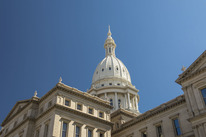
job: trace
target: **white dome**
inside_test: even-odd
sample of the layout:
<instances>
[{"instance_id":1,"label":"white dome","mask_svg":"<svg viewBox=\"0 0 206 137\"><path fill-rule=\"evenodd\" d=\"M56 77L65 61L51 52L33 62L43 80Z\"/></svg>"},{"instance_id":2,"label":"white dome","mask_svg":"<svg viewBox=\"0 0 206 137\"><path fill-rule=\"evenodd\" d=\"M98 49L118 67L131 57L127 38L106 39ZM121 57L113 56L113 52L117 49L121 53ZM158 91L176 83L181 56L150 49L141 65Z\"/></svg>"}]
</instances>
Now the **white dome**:
<instances>
[{"instance_id":1,"label":"white dome","mask_svg":"<svg viewBox=\"0 0 206 137\"><path fill-rule=\"evenodd\" d=\"M104 45L105 51L105 57L98 65L94 73L92 81L92 87L98 88L108 86L116 86L114 85L121 86L132 85L130 75L127 69L123 63L115 56L115 51L116 45L112 37L111 36L111 32L109 28L108 36L106 40Z\"/></svg>"},{"instance_id":2,"label":"white dome","mask_svg":"<svg viewBox=\"0 0 206 137\"><path fill-rule=\"evenodd\" d=\"M106 79L112 79L116 78L117 79L126 81L131 83L131 80L130 75L126 67L125 66L119 59L112 55L108 55L110 56L106 56L98 65L95 71L93 76L92 83L94 84L98 81Z\"/></svg>"}]
</instances>

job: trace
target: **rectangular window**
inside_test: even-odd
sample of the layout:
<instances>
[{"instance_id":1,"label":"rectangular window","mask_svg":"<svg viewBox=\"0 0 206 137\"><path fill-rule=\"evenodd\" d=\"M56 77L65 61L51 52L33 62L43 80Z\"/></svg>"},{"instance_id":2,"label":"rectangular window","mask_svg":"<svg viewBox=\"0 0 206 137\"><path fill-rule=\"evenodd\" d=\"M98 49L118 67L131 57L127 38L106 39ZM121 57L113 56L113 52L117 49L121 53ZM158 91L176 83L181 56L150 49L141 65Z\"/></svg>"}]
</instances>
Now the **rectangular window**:
<instances>
[{"instance_id":1,"label":"rectangular window","mask_svg":"<svg viewBox=\"0 0 206 137\"><path fill-rule=\"evenodd\" d=\"M175 130L176 135L181 135L181 132L178 118L174 119L173 118L173 122Z\"/></svg>"},{"instance_id":2,"label":"rectangular window","mask_svg":"<svg viewBox=\"0 0 206 137\"><path fill-rule=\"evenodd\" d=\"M44 107L40 108L40 115L43 111L43 108Z\"/></svg>"},{"instance_id":3,"label":"rectangular window","mask_svg":"<svg viewBox=\"0 0 206 137\"><path fill-rule=\"evenodd\" d=\"M104 134L100 132L99 135L99 137L104 137Z\"/></svg>"},{"instance_id":4,"label":"rectangular window","mask_svg":"<svg viewBox=\"0 0 206 137\"><path fill-rule=\"evenodd\" d=\"M70 106L70 100L65 100L65 106Z\"/></svg>"},{"instance_id":5,"label":"rectangular window","mask_svg":"<svg viewBox=\"0 0 206 137\"><path fill-rule=\"evenodd\" d=\"M162 137L163 136L162 131L162 126L160 125L156 127L157 133L157 137Z\"/></svg>"},{"instance_id":6,"label":"rectangular window","mask_svg":"<svg viewBox=\"0 0 206 137\"><path fill-rule=\"evenodd\" d=\"M45 126L44 133L44 137L48 137L48 131L49 125L47 123Z\"/></svg>"},{"instance_id":7,"label":"rectangular window","mask_svg":"<svg viewBox=\"0 0 206 137\"><path fill-rule=\"evenodd\" d=\"M88 137L92 137L93 135L93 134L91 129L88 129Z\"/></svg>"},{"instance_id":8,"label":"rectangular window","mask_svg":"<svg viewBox=\"0 0 206 137\"><path fill-rule=\"evenodd\" d=\"M80 137L80 132L81 134L80 129L82 129L78 126L76 126L76 133L75 131L76 135L75 137Z\"/></svg>"},{"instance_id":9,"label":"rectangular window","mask_svg":"<svg viewBox=\"0 0 206 137\"><path fill-rule=\"evenodd\" d=\"M63 121L62 133L62 137L67 137L67 128L68 124L64 122Z\"/></svg>"},{"instance_id":10,"label":"rectangular window","mask_svg":"<svg viewBox=\"0 0 206 137\"><path fill-rule=\"evenodd\" d=\"M78 110L82 110L82 105L81 104L77 104L77 108Z\"/></svg>"},{"instance_id":11,"label":"rectangular window","mask_svg":"<svg viewBox=\"0 0 206 137\"><path fill-rule=\"evenodd\" d=\"M89 114L93 114L93 109L91 108L88 109Z\"/></svg>"},{"instance_id":12,"label":"rectangular window","mask_svg":"<svg viewBox=\"0 0 206 137\"><path fill-rule=\"evenodd\" d=\"M103 112L99 112L99 117L103 118L104 116Z\"/></svg>"},{"instance_id":13,"label":"rectangular window","mask_svg":"<svg viewBox=\"0 0 206 137\"><path fill-rule=\"evenodd\" d=\"M147 137L146 131L145 131L141 133L141 136L143 137Z\"/></svg>"},{"instance_id":14,"label":"rectangular window","mask_svg":"<svg viewBox=\"0 0 206 137\"><path fill-rule=\"evenodd\" d=\"M201 91L203 98L203 99L206 105L206 88L202 89Z\"/></svg>"},{"instance_id":15,"label":"rectangular window","mask_svg":"<svg viewBox=\"0 0 206 137\"><path fill-rule=\"evenodd\" d=\"M52 102L51 100L48 104L48 108L52 106Z\"/></svg>"}]
</instances>

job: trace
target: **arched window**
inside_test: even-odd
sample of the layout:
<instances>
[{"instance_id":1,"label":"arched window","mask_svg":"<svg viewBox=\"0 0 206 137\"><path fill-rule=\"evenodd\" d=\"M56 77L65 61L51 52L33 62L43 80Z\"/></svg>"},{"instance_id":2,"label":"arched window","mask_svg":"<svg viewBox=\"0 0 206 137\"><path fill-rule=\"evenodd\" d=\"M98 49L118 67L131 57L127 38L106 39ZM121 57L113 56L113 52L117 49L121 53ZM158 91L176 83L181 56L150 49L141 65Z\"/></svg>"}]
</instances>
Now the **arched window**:
<instances>
[{"instance_id":1,"label":"arched window","mask_svg":"<svg viewBox=\"0 0 206 137\"><path fill-rule=\"evenodd\" d=\"M110 99L110 105L113 106L113 99Z\"/></svg>"},{"instance_id":2,"label":"arched window","mask_svg":"<svg viewBox=\"0 0 206 137\"><path fill-rule=\"evenodd\" d=\"M120 108L121 103L121 99L118 99L118 107Z\"/></svg>"}]
</instances>

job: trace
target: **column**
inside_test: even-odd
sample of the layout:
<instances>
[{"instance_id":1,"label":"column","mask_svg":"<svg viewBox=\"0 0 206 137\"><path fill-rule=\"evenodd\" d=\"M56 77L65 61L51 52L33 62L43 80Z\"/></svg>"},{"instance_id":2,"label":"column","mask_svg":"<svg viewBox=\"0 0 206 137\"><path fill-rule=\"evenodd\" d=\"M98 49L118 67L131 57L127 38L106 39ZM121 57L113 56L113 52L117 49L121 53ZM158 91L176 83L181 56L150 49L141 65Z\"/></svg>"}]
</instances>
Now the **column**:
<instances>
[{"instance_id":1,"label":"column","mask_svg":"<svg viewBox=\"0 0 206 137\"><path fill-rule=\"evenodd\" d=\"M124 102L124 108L127 108L127 101L126 94L124 94L124 99L125 97Z\"/></svg>"},{"instance_id":2,"label":"column","mask_svg":"<svg viewBox=\"0 0 206 137\"><path fill-rule=\"evenodd\" d=\"M200 137L205 137L204 128L203 130L203 125L202 124L198 126L200 127L198 128Z\"/></svg>"},{"instance_id":3,"label":"column","mask_svg":"<svg viewBox=\"0 0 206 137\"><path fill-rule=\"evenodd\" d=\"M135 96L135 99L136 109L138 112L138 105L137 96Z\"/></svg>"},{"instance_id":4,"label":"column","mask_svg":"<svg viewBox=\"0 0 206 137\"><path fill-rule=\"evenodd\" d=\"M118 108L118 103L117 96L117 92L115 92L115 110L119 109Z\"/></svg>"},{"instance_id":5,"label":"column","mask_svg":"<svg viewBox=\"0 0 206 137\"><path fill-rule=\"evenodd\" d=\"M133 109L135 109L135 95L132 99L132 103L133 101L132 105L133 103Z\"/></svg>"},{"instance_id":6,"label":"column","mask_svg":"<svg viewBox=\"0 0 206 137\"><path fill-rule=\"evenodd\" d=\"M129 92L127 93L128 99L128 109L132 108L131 107L130 100L130 96Z\"/></svg>"},{"instance_id":7,"label":"column","mask_svg":"<svg viewBox=\"0 0 206 137\"><path fill-rule=\"evenodd\" d=\"M198 130L197 132L197 127L195 125L193 128L192 126L195 136L195 137L199 137Z\"/></svg>"},{"instance_id":8,"label":"column","mask_svg":"<svg viewBox=\"0 0 206 137\"><path fill-rule=\"evenodd\" d=\"M195 99L194 94L192 90L192 88L190 85L187 89L188 94L191 102L192 109L195 114L196 115L200 114L199 113L197 106L196 100Z\"/></svg>"}]
</instances>

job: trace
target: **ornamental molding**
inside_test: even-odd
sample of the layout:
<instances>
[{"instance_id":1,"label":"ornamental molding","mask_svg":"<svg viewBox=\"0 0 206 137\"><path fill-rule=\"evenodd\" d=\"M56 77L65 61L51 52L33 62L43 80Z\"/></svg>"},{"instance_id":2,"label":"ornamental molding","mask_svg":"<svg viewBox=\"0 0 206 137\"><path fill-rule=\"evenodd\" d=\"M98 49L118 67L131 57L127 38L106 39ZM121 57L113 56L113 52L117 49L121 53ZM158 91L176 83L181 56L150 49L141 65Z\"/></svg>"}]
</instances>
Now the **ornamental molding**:
<instances>
[{"instance_id":1,"label":"ornamental molding","mask_svg":"<svg viewBox=\"0 0 206 137\"><path fill-rule=\"evenodd\" d=\"M97 92L104 89L112 89L110 88L119 89L125 89L123 90L129 89L133 90L137 92L139 92L139 90L132 86L127 86L129 85L125 86L115 86L111 85L113 86L108 86L97 88L92 88L87 91L87 93L89 93L93 91L96 91Z\"/></svg>"},{"instance_id":2,"label":"ornamental molding","mask_svg":"<svg viewBox=\"0 0 206 137\"><path fill-rule=\"evenodd\" d=\"M102 123L105 124L112 126L113 124L113 123L97 117L89 115L89 114L73 109L69 108L68 107L57 104L54 104L53 106L48 109L36 118L36 120L38 120L47 114L54 109L64 110L64 111L73 113L74 114L78 115L94 120ZM65 118L63 117L63 119L67 119Z\"/></svg>"},{"instance_id":3,"label":"ornamental molding","mask_svg":"<svg viewBox=\"0 0 206 137\"><path fill-rule=\"evenodd\" d=\"M178 78L175 82L181 85L181 83L182 83L194 77L195 76L200 74L206 71L206 67L203 68L192 74L190 74L195 68L197 65L201 63L206 56L206 50L188 67L188 69L181 74L180 74Z\"/></svg>"},{"instance_id":4,"label":"ornamental molding","mask_svg":"<svg viewBox=\"0 0 206 137\"><path fill-rule=\"evenodd\" d=\"M206 112L202 113L197 116L195 116L193 117L188 119L189 122L195 122L195 121L205 117L206 113Z\"/></svg>"},{"instance_id":5,"label":"ornamental molding","mask_svg":"<svg viewBox=\"0 0 206 137\"><path fill-rule=\"evenodd\" d=\"M122 114L129 117L133 118L138 116L138 114L133 113L124 109L121 108L117 110L112 113L111 112L111 116L110 114L111 118L113 118L121 114Z\"/></svg>"},{"instance_id":6,"label":"ornamental molding","mask_svg":"<svg viewBox=\"0 0 206 137\"><path fill-rule=\"evenodd\" d=\"M5 119L2 123L1 125L2 127L7 123L9 122L16 116L24 110L32 103L33 103L37 104L38 102L38 101L31 99L26 100L18 101L14 106ZM18 104L22 103L26 103L27 101L28 103L20 109L13 115L12 116L13 111L17 108Z\"/></svg>"},{"instance_id":7,"label":"ornamental molding","mask_svg":"<svg viewBox=\"0 0 206 137\"><path fill-rule=\"evenodd\" d=\"M61 110L65 110L65 111L73 113L87 118L90 119L100 122L107 125L112 126L113 124L113 123L103 119L93 116L83 112L73 109L60 105L59 104L55 104L54 107Z\"/></svg>"},{"instance_id":8,"label":"ornamental molding","mask_svg":"<svg viewBox=\"0 0 206 137\"><path fill-rule=\"evenodd\" d=\"M100 98L89 94L89 93L81 91L77 89L66 85L62 83L58 83L57 85L48 92L40 99L39 103L46 99L49 96L54 92L59 89L60 90L65 92L69 92L69 93L80 97L83 98L87 99L93 102L108 108L110 109L114 108L113 107L109 105L109 102L104 100Z\"/></svg>"},{"instance_id":9,"label":"ornamental molding","mask_svg":"<svg viewBox=\"0 0 206 137\"><path fill-rule=\"evenodd\" d=\"M117 80L118 82L118 80L122 82L124 82L131 86L134 86L130 83L132 82L130 82L126 79L121 77L115 76L106 76L106 78L103 78L98 80L91 84L94 85L98 84L102 81L106 81L106 82L110 80L114 81ZM91 87L92 89L92 86Z\"/></svg>"}]
</instances>

